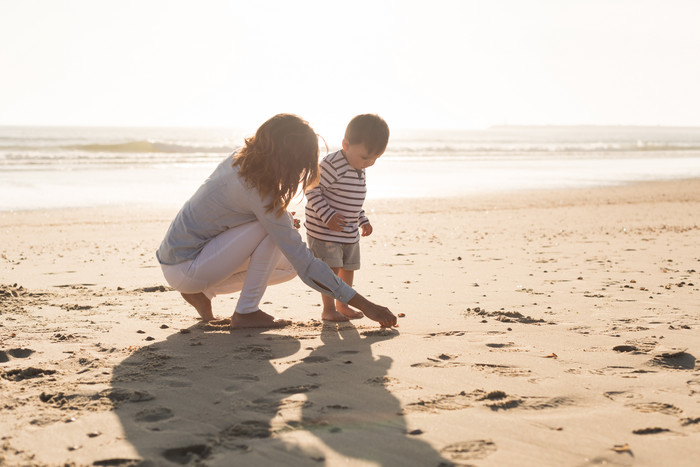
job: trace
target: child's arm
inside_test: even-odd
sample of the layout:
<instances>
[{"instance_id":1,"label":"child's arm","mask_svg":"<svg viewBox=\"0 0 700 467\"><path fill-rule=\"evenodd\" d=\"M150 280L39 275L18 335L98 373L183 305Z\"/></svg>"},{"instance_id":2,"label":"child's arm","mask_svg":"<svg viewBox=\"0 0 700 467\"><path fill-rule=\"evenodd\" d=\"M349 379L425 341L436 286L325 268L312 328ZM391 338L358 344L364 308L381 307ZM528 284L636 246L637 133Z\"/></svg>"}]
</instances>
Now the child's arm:
<instances>
[{"instance_id":1,"label":"child's arm","mask_svg":"<svg viewBox=\"0 0 700 467\"><path fill-rule=\"evenodd\" d=\"M324 158L320 164L320 177L319 184L312 189L306 192L307 202L307 206L311 208L321 219L326 224L331 228L330 222L334 215L340 216L328 203L324 195L326 190L337 180L337 173L330 163ZM344 219L336 219L341 221Z\"/></svg>"}]
</instances>

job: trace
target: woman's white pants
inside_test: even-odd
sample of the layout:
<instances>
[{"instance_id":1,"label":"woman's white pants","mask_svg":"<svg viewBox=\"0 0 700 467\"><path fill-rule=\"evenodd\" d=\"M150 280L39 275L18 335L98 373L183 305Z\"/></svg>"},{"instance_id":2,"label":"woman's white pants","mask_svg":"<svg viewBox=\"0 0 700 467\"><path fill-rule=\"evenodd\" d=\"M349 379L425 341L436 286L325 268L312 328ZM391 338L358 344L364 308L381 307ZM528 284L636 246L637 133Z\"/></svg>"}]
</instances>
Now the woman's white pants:
<instances>
[{"instance_id":1,"label":"woman's white pants","mask_svg":"<svg viewBox=\"0 0 700 467\"><path fill-rule=\"evenodd\" d=\"M210 240L195 259L175 265L161 265L166 280L172 288L186 294L203 293L211 300L215 295L241 292L235 311L242 314L256 312L259 308L259 303L268 285L273 285L290 280L297 275L292 266L277 247L258 221L239 226L224 232Z\"/></svg>"}]
</instances>

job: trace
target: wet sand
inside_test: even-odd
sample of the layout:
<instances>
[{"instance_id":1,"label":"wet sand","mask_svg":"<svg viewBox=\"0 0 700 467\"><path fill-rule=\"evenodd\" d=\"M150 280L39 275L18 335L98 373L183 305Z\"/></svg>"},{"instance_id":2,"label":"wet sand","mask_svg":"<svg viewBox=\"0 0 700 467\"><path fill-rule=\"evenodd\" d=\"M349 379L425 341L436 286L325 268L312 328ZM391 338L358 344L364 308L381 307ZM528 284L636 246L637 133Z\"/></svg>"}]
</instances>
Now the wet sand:
<instances>
[{"instance_id":1,"label":"wet sand","mask_svg":"<svg viewBox=\"0 0 700 467\"><path fill-rule=\"evenodd\" d=\"M358 291L402 315L397 328L385 331L366 319L340 324L321 323L320 297L297 279L268 289L262 309L296 324L280 330L230 332L223 326L200 323L179 295L167 288L153 254L176 210L149 207L0 212L0 462L4 465L396 465L556 466L565 465L696 465L700 455L700 293L700 179L581 190L526 192L452 199L369 201L365 205L375 233L362 241L363 266L355 278ZM213 305L218 316L231 314L236 296L217 297Z\"/></svg>"}]
</instances>

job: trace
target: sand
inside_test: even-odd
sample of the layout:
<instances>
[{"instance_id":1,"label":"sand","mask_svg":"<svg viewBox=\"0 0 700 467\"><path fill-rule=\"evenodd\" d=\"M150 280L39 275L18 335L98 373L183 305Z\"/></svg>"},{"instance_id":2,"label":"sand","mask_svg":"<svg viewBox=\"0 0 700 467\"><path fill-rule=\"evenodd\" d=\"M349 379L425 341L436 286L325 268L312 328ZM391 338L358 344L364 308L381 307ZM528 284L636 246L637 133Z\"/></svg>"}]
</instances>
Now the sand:
<instances>
[{"instance_id":1,"label":"sand","mask_svg":"<svg viewBox=\"0 0 700 467\"><path fill-rule=\"evenodd\" d=\"M268 289L262 309L296 323L282 330L229 332L225 327L198 323L194 310L165 285L153 254L176 209L129 207L0 213L0 465L202 465L569 466L601 465L694 466L700 462L700 308L700 180L689 180L581 190L507 193L458 199L372 201L365 204L375 233L362 241L364 265L355 278L358 291L404 315L395 329L383 330L367 319L339 324L320 323L320 297L297 279ZM235 306L235 295L215 299L215 314L227 317Z\"/></svg>"}]
</instances>

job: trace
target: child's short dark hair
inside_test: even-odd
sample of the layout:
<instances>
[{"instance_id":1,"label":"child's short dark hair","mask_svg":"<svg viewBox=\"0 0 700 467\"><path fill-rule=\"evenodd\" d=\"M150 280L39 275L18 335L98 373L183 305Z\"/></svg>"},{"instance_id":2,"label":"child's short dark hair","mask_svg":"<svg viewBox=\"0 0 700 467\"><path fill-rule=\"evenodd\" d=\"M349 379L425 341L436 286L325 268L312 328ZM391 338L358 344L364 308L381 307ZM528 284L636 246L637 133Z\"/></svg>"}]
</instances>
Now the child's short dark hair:
<instances>
[{"instance_id":1,"label":"child's short dark hair","mask_svg":"<svg viewBox=\"0 0 700 467\"><path fill-rule=\"evenodd\" d=\"M387 146L389 137L389 129L387 123L379 116L375 114L361 114L352 119L346 128L345 137L349 144L363 144L370 155L375 155L382 154L385 150Z\"/></svg>"}]
</instances>

